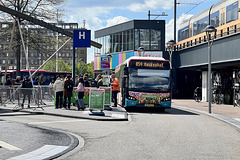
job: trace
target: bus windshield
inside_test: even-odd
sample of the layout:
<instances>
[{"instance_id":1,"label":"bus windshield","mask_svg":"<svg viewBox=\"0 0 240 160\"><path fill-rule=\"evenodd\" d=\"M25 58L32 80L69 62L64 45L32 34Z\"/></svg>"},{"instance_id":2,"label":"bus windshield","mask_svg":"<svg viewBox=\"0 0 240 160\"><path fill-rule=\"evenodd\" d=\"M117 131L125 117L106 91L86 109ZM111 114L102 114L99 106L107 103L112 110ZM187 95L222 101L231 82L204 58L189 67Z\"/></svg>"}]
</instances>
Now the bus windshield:
<instances>
[{"instance_id":1,"label":"bus windshield","mask_svg":"<svg viewBox=\"0 0 240 160\"><path fill-rule=\"evenodd\" d=\"M169 91L170 83L170 70L149 69L130 68L129 71L129 81L128 86L129 84L129 90L134 89L132 90L147 91L154 91L152 92L161 91Z\"/></svg>"}]
</instances>

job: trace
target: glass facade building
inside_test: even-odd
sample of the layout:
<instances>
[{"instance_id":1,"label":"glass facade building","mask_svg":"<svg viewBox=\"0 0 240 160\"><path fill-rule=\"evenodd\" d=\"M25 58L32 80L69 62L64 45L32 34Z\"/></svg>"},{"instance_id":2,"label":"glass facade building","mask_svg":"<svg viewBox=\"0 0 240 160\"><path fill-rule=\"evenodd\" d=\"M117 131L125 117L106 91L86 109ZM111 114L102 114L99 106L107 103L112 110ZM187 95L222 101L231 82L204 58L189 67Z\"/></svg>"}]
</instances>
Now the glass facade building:
<instances>
[{"instance_id":1,"label":"glass facade building","mask_svg":"<svg viewBox=\"0 0 240 160\"><path fill-rule=\"evenodd\" d=\"M139 47L143 47L147 56L151 56L152 52L156 56L158 52L159 57L165 57L164 49L165 50L165 20L133 20L127 22L106 28L99 30L95 31L95 41L103 45L101 49L95 48L94 52L95 60L95 70L101 70L101 62L99 62L100 57L103 57L110 54L113 57L118 57L117 59L122 61L114 62L114 67L111 62L111 69L115 69L115 65L116 66L125 60L124 58L130 58L126 55L131 55L133 56L137 54L137 50Z\"/></svg>"}]
</instances>

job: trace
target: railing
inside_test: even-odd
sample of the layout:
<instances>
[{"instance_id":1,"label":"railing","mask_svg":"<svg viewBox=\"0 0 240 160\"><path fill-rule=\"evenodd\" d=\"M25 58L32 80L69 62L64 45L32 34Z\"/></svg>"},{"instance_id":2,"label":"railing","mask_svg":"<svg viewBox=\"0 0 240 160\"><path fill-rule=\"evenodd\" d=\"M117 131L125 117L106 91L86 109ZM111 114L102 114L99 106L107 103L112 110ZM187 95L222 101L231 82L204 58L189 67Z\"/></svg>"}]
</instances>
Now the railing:
<instances>
[{"instance_id":1,"label":"railing","mask_svg":"<svg viewBox=\"0 0 240 160\"><path fill-rule=\"evenodd\" d=\"M29 105L32 107L38 108L38 107L42 108L41 105L45 105L44 101L53 101L54 99L55 94L53 88L46 85L47 86L43 85L34 86L34 88L22 88L17 85L13 86L2 86L4 85L0 86L0 105L6 106L6 105L10 103L12 104L16 104L15 108L22 107L23 102L23 98L25 101L25 106L28 105L28 96L30 97L30 101Z\"/></svg>"}]
</instances>

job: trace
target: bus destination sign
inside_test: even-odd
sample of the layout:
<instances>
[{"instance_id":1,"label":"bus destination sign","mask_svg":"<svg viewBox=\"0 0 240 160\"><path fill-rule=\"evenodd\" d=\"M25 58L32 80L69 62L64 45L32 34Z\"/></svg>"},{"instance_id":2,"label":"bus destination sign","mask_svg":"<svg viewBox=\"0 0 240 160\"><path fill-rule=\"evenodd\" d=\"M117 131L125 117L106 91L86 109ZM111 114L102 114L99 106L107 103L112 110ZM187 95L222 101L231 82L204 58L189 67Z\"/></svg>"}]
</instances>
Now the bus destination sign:
<instances>
[{"instance_id":1,"label":"bus destination sign","mask_svg":"<svg viewBox=\"0 0 240 160\"><path fill-rule=\"evenodd\" d=\"M143 68L148 68L163 69L170 69L170 66L168 61L163 61L149 60L145 61L147 60L131 60L129 65L130 67Z\"/></svg>"}]
</instances>

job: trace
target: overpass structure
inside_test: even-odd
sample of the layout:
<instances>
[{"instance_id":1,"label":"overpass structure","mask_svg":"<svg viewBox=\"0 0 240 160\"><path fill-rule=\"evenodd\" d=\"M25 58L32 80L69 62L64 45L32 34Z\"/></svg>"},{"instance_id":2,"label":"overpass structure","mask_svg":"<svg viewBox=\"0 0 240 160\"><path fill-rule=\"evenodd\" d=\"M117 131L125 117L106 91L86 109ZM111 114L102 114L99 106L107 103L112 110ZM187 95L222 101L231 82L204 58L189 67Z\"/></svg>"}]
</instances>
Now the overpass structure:
<instances>
[{"instance_id":1,"label":"overpass structure","mask_svg":"<svg viewBox=\"0 0 240 160\"><path fill-rule=\"evenodd\" d=\"M212 83L213 91L216 91L217 88L220 88L225 104L233 104L234 88L234 84L240 84L240 53L239 49L240 39L240 30L236 29L234 32L225 34L226 35L220 35L214 40L212 48ZM208 76L207 72L208 68L208 46L207 41L201 41L203 42L196 45L183 48L177 50L173 55L173 63L175 70L176 75L175 88L175 96L181 98L193 98L194 89L197 87L202 87L202 97L203 101L207 101L207 92Z\"/></svg>"}]
</instances>

